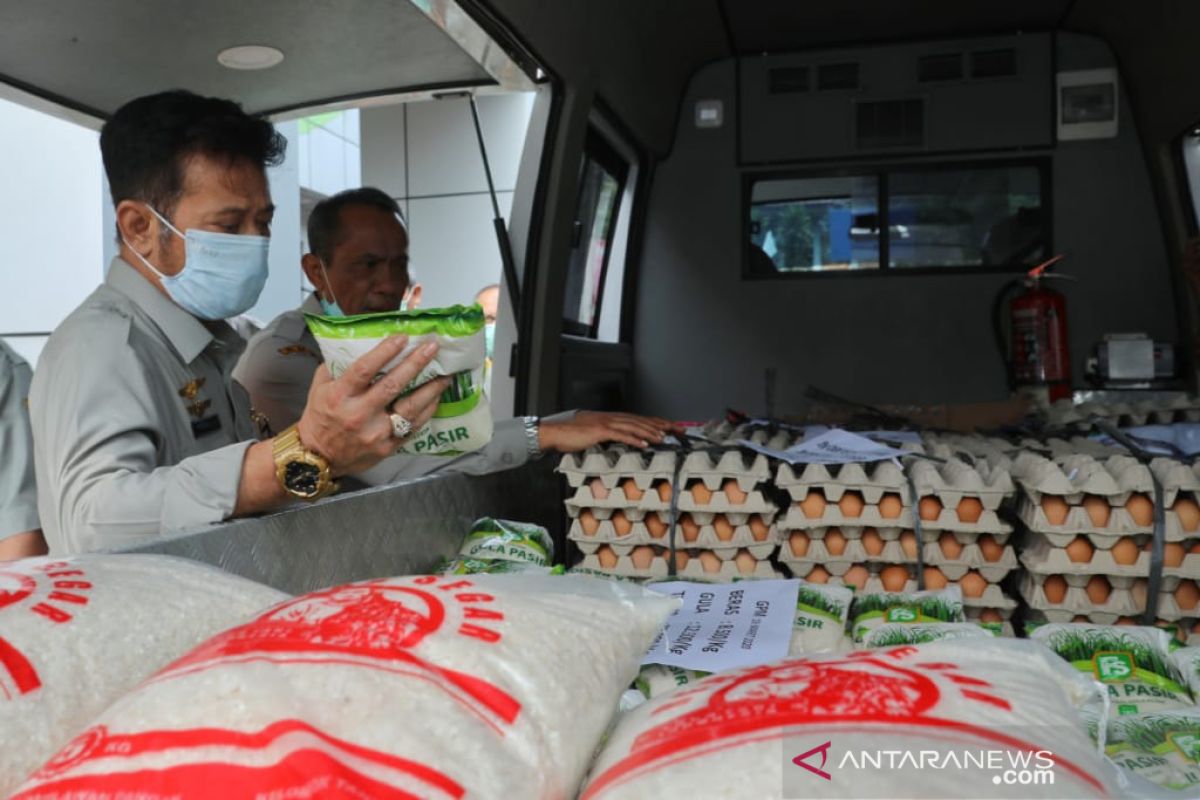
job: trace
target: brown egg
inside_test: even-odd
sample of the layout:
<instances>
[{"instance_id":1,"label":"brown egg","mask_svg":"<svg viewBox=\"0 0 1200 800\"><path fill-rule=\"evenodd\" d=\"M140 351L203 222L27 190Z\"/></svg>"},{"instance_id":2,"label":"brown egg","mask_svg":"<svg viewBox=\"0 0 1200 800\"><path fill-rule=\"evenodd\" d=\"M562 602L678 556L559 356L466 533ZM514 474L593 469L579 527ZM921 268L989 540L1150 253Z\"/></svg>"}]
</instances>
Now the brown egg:
<instances>
[{"instance_id":1,"label":"brown egg","mask_svg":"<svg viewBox=\"0 0 1200 800\"><path fill-rule=\"evenodd\" d=\"M1064 498L1054 495L1046 495L1042 497L1041 506L1044 514L1050 525L1060 525L1064 524L1067 518L1070 508Z\"/></svg>"},{"instance_id":2,"label":"brown egg","mask_svg":"<svg viewBox=\"0 0 1200 800\"><path fill-rule=\"evenodd\" d=\"M832 528L827 530L823 539L826 550L831 556L839 556L844 553L847 541L845 535L837 528Z\"/></svg>"},{"instance_id":3,"label":"brown egg","mask_svg":"<svg viewBox=\"0 0 1200 800\"><path fill-rule=\"evenodd\" d=\"M1067 593L1068 585L1063 576L1059 575L1047 576L1043 584L1043 589L1047 602L1053 605L1057 605L1062 604Z\"/></svg>"},{"instance_id":4,"label":"brown egg","mask_svg":"<svg viewBox=\"0 0 1200 800\"><path fill-rule=\"evenodd\" d=\"M1120 626L1134 626L1139 625L1139 622L1133 618L1128 616L1121 616L1112 624Z\"/></svg>"},{"instance_id":5,"label":"brown egg","mask_svg":"<svg viewBox=\"0 0 1200 800\"><path fill-rule=\"evenodd\" d=\"M963 548L952 532L947 532L942 533L939 537L939 546L946 559L953 561L958 560L962 552Z\"/></svg>"},{"instance_id":6,"label":"brown egg","mask_svg":"<svg viewBox=\"0 0 1200 800\"><path fill-rule=\"evenodd\" d=\"M1085 589L1089 599L1093 606L1101 606L1106 603L1111 593L1111 586L1107 579L1101 575L1094 575L1087 583Z\"/></svg>"},{"instance_id":7,"label":"brown egg","mask_svg":"<svg viewBox=\"0 0 1200 800\"><path fill-rule=\"evenodd\" d=\"M884 541L876 529L872 528L867 528L862 532L861 542L864 549L867 554L872 557L880 555L884 548Z\"/></svg>"},{"instance_id":8,"label":"brown egg","mask_svg":"<svg viewBox=\"0 0 1200 800\"><path fill-rule=\"evenodd\" d=\"M634 567L640 570L645 570L649 568L654 558L655 553L653 548L647 545L634 547L630 553L630 558Z\"/></svg>"},{"instance_id":9,"label":"brown egg","mask_svg":"<svg viewBox=\"0 0 1200 800\"><path fill-rule=\"evenodd\" d=\"M1176 514L1179 520L1180 526L1185 532L1195 532L1200 526L1200 506L1192 498L1180 496L1176 501L1172 507Z\"/></svg>"},{"instance_id":10,"label":"brown egg","mask_svg":"<svg viewBox=\"0 0 1200 800\"><path fill-rule=\"evenodd\" d=\"M661 502L667 503L671 500L673 492L672 485L670 481L663 480L658 482L656 490Z\"/></svg>"},{"instance_id":11,"label":"brown egg","mask_svg":"<svg viewBox=\"0 0 1200 800\"><path fill-rule=\"evenodd\" d=\"M645 492L637 486L637 484L633 478L627 478L621 482L621 487L627 499L635 502L641 500Z\"/></svg>"},{"instance_id":12,"label":"brown egg","mask_svg":"<svg viewBox=\"0 0 1200 800\"><path fill-rule=\"evenodd\" d=\"M611 519L614 530L617 537L621 537L628 536L632 531L632 523L627 517L624 511L618 510L613 514Z\"/></svg>"},{"instance_id":13,"label":"brown egg","mask_svg":"<svg viewBox=\"0 0 1200 800\"><path fill-rule=\"evenodd\" d=\"M598 476L589 481L589 485L592 496L597 500L606 500L609 496L610 490L604 486L603 481Z\"/></svg>"},{"instance_id":14,"label":"brown egg","mask_svg":"<svg viewBox=\"0 0 1200 800\"><path fill-rule=\"evenodd\" d=\"M914 531L903 531L898 538L903 552L908 559L915 559L917 555L918 545Z\"/></svg>"},{"instance_id":15,"label":"brown egg","mask_svg":"<svg viewBox=\"0 0 1200 800\"><path fill-rule=\"evenodd\" d=\"M724 515L717 515L713 520L713 527L717 538L721 541L731 541L735 532L735 528L727 519Z\"/></svg>"},{"instance_id":16,"label":"brown egg","mask_svg":"<svg viewBox=\"0 0 1200 800\"><path fill-rule=\"evenodd\" d=\"M807 554L809 546L810 540L807 534L801 531L795 531L790 534L788 542L792 553L796 558L802 558Z\"/></svg>"},{"instance_id":17,"label":"brown egg","mask_svg":"<svg viewBox=\"0 0 1200 800\"><path fill-rule=\"evenodd\" d=\"M721 560L714 552L707 550L700 552L698 557L704 572L710 574L715 574L721 571L722 564Z\"/></svg>"},{"instance_id":18,"label":"brown egg","mask_svg":"<svg viewBox=\"0 0 1200 800\"><path fill-rule=\"evenodd\" d=\"M1110 551L1114 562L1118 565L1127 566L1135 564L1139 555L1139 549L1135 541L1130 537L1121 537L1113 546ZM1182 558L1182 549L1180 546L1180 561Z\"/></svg>"},{"instance_id":19,"label":"brown egg","mask_svg":"<svg viewBox=\"0 0 1200 800\"><path fill-rule=\"evenodd\" d=\"M838 506L843 516L847 518L856 518L861 516L865 503L862 494L856 491L846 491L838 502Z\"/></svg>"},{"instance_id":20,"label":"brown egg","mask_svg":"<svg viewBox=\"0 0 1200 800\"><path fill-rule=\"evenodd\" d=\"M698 539L700 531L700 527L692 518L690 514L682 514L679 520L679 524L684 542L694 542Z\"/></svg>"},{"instance_id":21,"label":"brown egg","mask_svg":"<svg viewBox=\"0 0 1200 800\"><path fill-rule=\"evenodd\" d=\"M1073 623L1087 623L1091 620L1085 615L1080 614L1073 617L1071 621Z\"/></svg>"},{"instance_id":22,"label":"brown egg","mask_svg":"<svg viewBox=\"0 0 1200 800\"><path fill-rule=\"evenodd\" d=\"M984 510L982 503L978 498L968 497L963 497L957 507L957 514L960 521L969 524L973 524L978 522Z\"/></svg>"},{"instance_id":23,"label":"brown egg","mask_svg":"<svg viewBox=\"0 0 1200 800\"><path fill-rule=\"evenodd\" d=\"M1182 544L1173 542L1164 543L1163 552L1163 564L1167 567L1177 567L1181 566L1185 556L1185 552ZM1114 544L1114 552L1116 547Z\"/></svg>"},{"instance_id":24,"label":"brown egg","mask_svg":"<svg viewBox=\"0 0 1200 800\"><path fill-rule=\"evenodd\" d=\"M676 571L679 572L685 569L690 559L689 555L686 550L677 549L675 552L675 561ZM666 555L669 557L669 550Z\"/></svg>"},{"instance_id":25,"label":"brown egg","mask_svg":"<svg viewBox=\"0 0 1200 800\"><path fill-rule=\"evenodd\" d=\"M1191 633L1200 633L1200 619L1194 623L1191 629Z\"/></svg>"},{"instance_id":26,"label":"brown egg","mask_svg":"<svg viewBox=\"0 0 1200 800\"><path fill-rule=\"evenodd\" d=\"M948 580L944 573L938 567L929 566L924 568L923 575L926 590L937 590L946 587Z\"/></svg>"},{"instance_id":27,"label":"brown egg","mask_svg":"<svg viewBox=\"0 0 1200 800\"><path fill-rule=\"evenodd\" d=\"M984 609L980 613L978 618L980 622L989 623L1003 623L1004 619L1001 613L995 609Z\"/></svg>"},{"instance_id":28,"label":"brown egg","mask_svg":"<svg viewBox=\"0 0 1200 800\"><path fill-rule=\"evenodd\" d=\"M584 509L579 516L579 522L584 535L589 536L594 536L598 531L600 523L591 509Z\"/></svg>"},{"instance_id":29,"label":"brown egg","mask_svg":"<svg viewBox=\"0 0 1200 800\"><path fill-rule=\"evenodd\" d=\"M985 561L994 562L1001 560L1004 554L1004 546L997 542L995 538L990 534L985 534L980 536L977 542L981 553Z\"/></svg>"},{"instance_id":30,"label":"brown egg","mask_svg":"<svg viewBox=\"0 0 1200 800\"><path fill-rule=\"evenodd\" d=\"M960 588L964 597L974 598L981 597L984 593L988 586L987 580L975 570L970 570L959 581Z\"/></svg>"},{"instance_id":31,"label":"brown egg","mask_svg":"<svg viewBox=\"0 0 1200 800\"><path fill-rule=\"evenodd\" d=\"M920 518L925 521L935 521L940 517L943 507L941 500L934 496L928 496L920 498L918 505L918 510Z\"/></svg>"},{"instance_id":32,"label":"brown egg","mask_svg":"<svg viewBox=\"0 0 1200 800\"><path fill-rule=\"evenodd\" d=\"M903 509L903 505L900 496L894 493L885 493L881 498L878 504L878 507L881 518L888 519L892 519L899 518Z\"/></svg>"},{"instance_id":33,"label":"brown egg","mask_svg":"<svg viewBox=\"0 0 1200 800\"><path fill-rule=\"evenodd\" d=\"M1187 610L1195 609L1200 601L1200 590L1195 581L1187 580L1183 580L1173 594L1180 609Z\"/></svg>"},{"instance_id":34,"label":"brown egg","mask_svg":"<svg viewBox=\"0 0 1200 800\"><path fill-rule=\"evenodd\" d=\"M758 561L747 549L739 549L734 560L740 574L746 575L753 574L758 566Z\"/></svg>"},{"instance_id":35,"label":"brown egg","mask_svg":"<svg viewBox=\"0 0 1200 800\"><path fill-rule=\"evenodd\" d=\"M906 567L898 565L893 565L884 568L879 574L880 579L884 590L888 592L899 592L903 591L910 577Z\"/></svg>"},{"instance_id":36,"label":"brown egg","mask_svg":"<svg viewBox=\"0 0 1200 800\"><path fill-rule=\"evenodd\" d=\"M804 576L804 580L808 582L825 584L830 580L831 576L829 572L823 567L819 565L813 567L808 574Z\"/></svg>"},{"instance_id":37,"label":"brown egg","mask_svg":"<svg viewBox=\"0 0 1200 800\"><path fill-rule=\"evenodd\" d=\"M618 558L615 552L607 545L602 545L596 552L599 563L602 568L611 569L617 566Z\"/></svg>"},{"instance_id":38,"label":"brown egg","mask_svg":"<svg viewBox=\"0 0 1200 800\"><path fill-rule=\"evenodd\" d=\"M862 565L853 566L842 576L841 581L846 585L852 586L861 591L866 584L869 577L869 573L866 567Z\"/></svg>"},{"instance_id":39,"label":"brown egg","mask_svg":"<svg viewBox=\"0 0 1200 800\"><path fill-rule=\"evenodd\" d=\"M770 529L768 524L764 521L761 515L754 515L750 517L749 525L753 539L757 541L764 541L768 538Z\"/></svg>"},{"instance_id":40,"label":"brown egg","mask_svg":"<svg viewBox=\"0 0 1200 800\"><path fill-rule=\"evenodd\" d=\"M1191 546L1188 551L1189 554L1193 554L1200 553L1200 540L1196 540Z\"/></svg>"},{"instance_id":41,"label":"brown egg","mask_svg":"<svg viewBox=\"0 0 1200 800\"><path fill-rule=\"evenodd\" d=\"M1148 496L1142 493L1134 493L1126 502L1125 507L1132 519L1135 525L1142 527L1148 527L1153 524L1153 514L1154 512L1153 503Z\"/></svg>"},{"instance_id":42,"label":"brown egg","mask_svg":"<svg viewBox=\"0 0 1200 800\"><path fill-rule=\"evenodd\" d=\"M1106 498L1095 495L1086 495L1083 499L1082 504L1095 528L1106 528L1108 524L1111 511L1111 507Z\"/></svg>"},{"instance_id":43,"label":"brown egg","mask_svg":"<svg viewBox=\"0 0 1200 800\"><path fill-rule=\"evenodd\" d=\"M797 504L806 518L815 519L820 518L824 515L827 502L822 492L818 490L810 490L804 499Z\"/></svg>"},{"instance_id":44,"label":"brown egg","mask_svg":"<svg viewBox=\"0 0 1200 800\"><path fill-rule=\"evenodd\" d=\"M1094 548L1090 541L1084 536L1080 535L1075 537L1065 548L1066 554L1071 562L1078 563L1089 563L1094 553Z\"/></svg>"},{"instance_id":45,"label":"brown egg","mask_svg":"<svg viewBox=\"0 0 1200 800\"><path fill-rule=\"evenodd\" d=\"M707 505L712 501L713 492L701 481L696 481L690 489L694 502L699 505Z\"/></svg>"},{"instance_id":46,"label":"brown egg","mask_svg":"<svg viewBox=\"0 0 1200 800\"><path fill-rule=\"evenodd\" d=\"M667 531L668 525L658 513L651 512L646 515L644 522L650 537L655 538L662 538Z\"/></svg>"},{"instance_id":47,"label":"brown egg","mask_svg":"<svg viewBox=\"0 0 1200 800\"><path fill-rule=\"evenodd\" d=\"M722 489L729 503L737 505L744 504L749 494L741 489L736 479L727 479L723 484Z\"/></svg>"}]
</instances>

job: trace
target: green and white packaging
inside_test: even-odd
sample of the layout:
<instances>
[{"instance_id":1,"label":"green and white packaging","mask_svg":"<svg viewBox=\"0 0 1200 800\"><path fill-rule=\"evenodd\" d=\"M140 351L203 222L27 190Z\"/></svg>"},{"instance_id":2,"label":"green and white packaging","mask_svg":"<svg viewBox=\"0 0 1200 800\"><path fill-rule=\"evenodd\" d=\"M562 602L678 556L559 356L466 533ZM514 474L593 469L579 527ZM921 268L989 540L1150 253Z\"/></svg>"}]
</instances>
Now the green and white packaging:
<instances>
[{"instance_id":1,"label":"green and white packaging","mask_svg":"<svg viewBox=\"0 0 1200 800\"><path fill-rule=\"evenodd\" d=\"M552 568L531 565L514 561L464 558L448 559L436 570L438 574L447 575L506 574L525 572L538 572L544 574L552 574Z\"/></svg>"},{"instance_id":2,"label":"green and white packaging","mask_svg":"<svg viewBox=\"0 0 1200 800\"><path fill-rule=\"evenodd\" d=\"M1195 698L1200 698L1200 647L1181 647L1173 651L1170 658L1183 677L1186 684Z\"/></svg>"},{"instance_id":3,"label":"green and white packaging","mask_svg":"<svg viewBox=\"0 0 1200 800\"><path fill-rule=\"evenodd\" d=\"M547 529L535 524L484 517L475 522L460 548L462 558L478 560L501 560L539 567L549 567L553 560L553 543Z\"/></svg>"},{"instance_id":4,"label":"green and white packaging","mask_svg":"<svg viewBox=\"0 0 1200 800\"><path fill-rule=\"evenodd\" d=\"M1138 781L1146 781L1164 789L1180 792L1179 797L1196 797L1200 792L1200 709L1180 709L1171 711L1152 712L1114 718L1109 726L1106 754L1131 777L1130 796L1149 797L1153 793L1140 785Z\"/></svg>"},{"instance_id":5,"label":"green and white packaging","mask_svg":"<svg viewBox=\"0 0 1200 800\"><path fill-rule=\"evenodd\" d=\"M914 624L896 623L883 624L869 631L861 644L862 648L888 647L915 644L920 644L937 641L979 638L993 638L996 634L975 623L918 623Z\"/></svg>"},{"instance_id":6,"label":"green and white packaging","mask_svg":"<svg viewBox=\"0 0 1200 800\"><path fill-rule=\"evenodd\" d=\"M436 377L452 376L451 386L443 393L433 420L406 439L397 452L409 455L453 456L479 449L490 441L494 429L490 409L485 396L483 374L485 355L484 315L478 304L468 307L459 305L443 308L377 313L340 317L306 314L307 325L319 344L324 360L334 378L338 378L357 359L390 336L403 333L410 338L403 352L384 367L384 372L389 370L430 339L438 341L439 349L434 359L401 394L407 394Z\"/></svg>"},{"instance_id":7,"label":"green and white packaging","mask_svg":"<svg viewBox=\"0 0 1200 800\"><path fill-rule=\"evenodd\" d=\"M812 583L799 580L800 585L789 652L792 656L816 653L840 652L844 639L847 620L853 598L853 591L848 587L841 585Z\"/></svg>"},{"instance_id":8,"label":"green and white packaging","mask_svg":"<svg viewBox=\"0 0 1200 800\"><path fill-rule=\"evenodd\" d=\"M1029 639L1043 643L1078 670L1093 677L1107 688L1114 717L1193 706L1192 698L1185 679L1171 657L1169 650L1170 635L1162 629L1145 626L1109 626L1079 623L1050 623L1029 630Z\"/></svg>"},{"instance_id":9,"label":"green and white packaging","mask_svg":"<svg viewBox=\"0 0 1200 800\"><path fill-rule=\"evenodd\" d=\"M643 666L634 685L647 699L651 699L695 683L712 673L695 670L689 670L674 666L653 664Z\"/></svg>"},{"instance_id":10,"label":"green and white packaging","mask_svg":"<svg viewBox=\"0 0 1200 800\"><path fill-rule=\"evenodd\" d=\"M856 597L851 611L852 623L851 630L854 643L860 646L872 630L886 624L921 624L945 622L965 622L961 592L956 585L939 590L889 593L885 592L866 593Z\"/></svg>"}]
</instances>

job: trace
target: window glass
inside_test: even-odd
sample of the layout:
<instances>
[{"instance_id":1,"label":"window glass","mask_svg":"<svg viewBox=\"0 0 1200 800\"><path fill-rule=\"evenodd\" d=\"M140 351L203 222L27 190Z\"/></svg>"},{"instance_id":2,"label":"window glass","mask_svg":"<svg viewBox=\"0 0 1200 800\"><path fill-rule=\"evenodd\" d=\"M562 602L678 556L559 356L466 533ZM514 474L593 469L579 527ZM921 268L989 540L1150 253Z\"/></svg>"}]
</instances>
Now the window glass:
<instances>
[{"instance_id":1,"label":"window glass","mask_svg":"<svg viewBox=\"0 0 1200 800\"><path fill-rule=\"evenodd\" d=\"M802 178L760 181L753 185L750 213L750 270L755 273L839 270L876 269L879 265L878 180L872 176Z\"/></svg>"},{"instance_id":2,"label":"window glass","mask_svg":"<svg viewBox=\"0 0 1200 800\"><path fill-rule=\"evenodd\" d=\"M1198 229L1200 229L1200 126L1183 135L1181 145L1183 160L1187 175L1191 202L1193 213Z\"/></svg>"}]
</instances>

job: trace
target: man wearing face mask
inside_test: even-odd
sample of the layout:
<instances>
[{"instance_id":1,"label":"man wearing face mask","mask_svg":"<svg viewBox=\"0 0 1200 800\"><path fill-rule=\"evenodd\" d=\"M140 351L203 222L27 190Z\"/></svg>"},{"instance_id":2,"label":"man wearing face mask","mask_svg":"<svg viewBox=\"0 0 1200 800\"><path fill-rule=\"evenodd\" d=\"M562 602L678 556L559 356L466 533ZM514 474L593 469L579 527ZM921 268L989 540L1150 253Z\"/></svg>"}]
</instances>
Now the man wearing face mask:
<instances>
[{"instance_id":1,"label":"man wearing face mask","mask_svg":"<svg viewBox=\"0 0 1200 800\"><path fill-rule=\"evenodd\" d=\"M337 381L323 367L314 373L304 415L274 438L261 441L246 391L230 377L245 342L223 320L243 313L255 303L266 279L268 239L273 210L264 167L281 162L286 143L268 122L248 116L233 102L176 91L136 99L118 110L101 130L101 151L113 198L120 249L103 282L54 332L42 353L29 395L41 520L52 555L135 544L153 536L269 510L299 499L312 500L336 490L336 478L365 470L396 450L400 441L431 418L446 381L440 378L397 401L400 392L432 358L437 347L420 349L387 370L404 350L404 337L390 338L362 357Z\"/></svg>"},{"instance_id":2,"label":"man wearing face mask","mask_svg":"<svg viewBox=\"0 0 1200 800\"><path fill-rule=\"evenodd\" d=\"M253 406L265 414L273 428L290 424L304 413L313 371L322 360L318 344L305 324L304 313L338 316L403 309L414 301L408 268L408 237L397 202L381 190L368 187L341 192L316 204L307 223L310 253L304 255L300 265L315 290L299 308L280 315L250 341L233 375L250 393ZM442 470L478 474L517 466L547 450L574 452L605 441L621 441L638 447L659 441L673 426L664 420L635 415L571 411L542 420L532 417L497 419L492 440L479 450L453 458L426 456L394 456L357 476L366 483L379 484ZM494 325L494 310L487 323Z\"/></svg>"}]
</instances>

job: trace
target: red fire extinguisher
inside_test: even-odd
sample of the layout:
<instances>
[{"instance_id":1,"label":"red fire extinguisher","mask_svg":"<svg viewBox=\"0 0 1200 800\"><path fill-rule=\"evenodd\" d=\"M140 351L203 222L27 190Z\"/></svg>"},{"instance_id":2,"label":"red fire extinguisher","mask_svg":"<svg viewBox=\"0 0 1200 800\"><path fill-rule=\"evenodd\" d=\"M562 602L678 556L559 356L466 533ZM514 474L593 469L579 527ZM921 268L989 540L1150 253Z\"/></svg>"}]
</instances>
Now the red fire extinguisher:
<instances>
[{"instance_id":1,"label":"red fire extinguisher","mask_svg":"<svg viewBox=\"0 0 1200 800\"><path fill-rule=\"evenodd\" d=\"M1017 389L1029 387L1046 388L1050 402L1069 397L1071 392L1070 357L1065 297L1044 284L1046 278L1065 278L1069 276L1047 274L1047 270L1066 256L1059 255L1031 269L1024 278L1005 287L998 299L999 306L1012 289L1023 289L1009 304L1007 316L1009 334L1006 347L1011 386Z\"/></svg>"}]
</instances>

